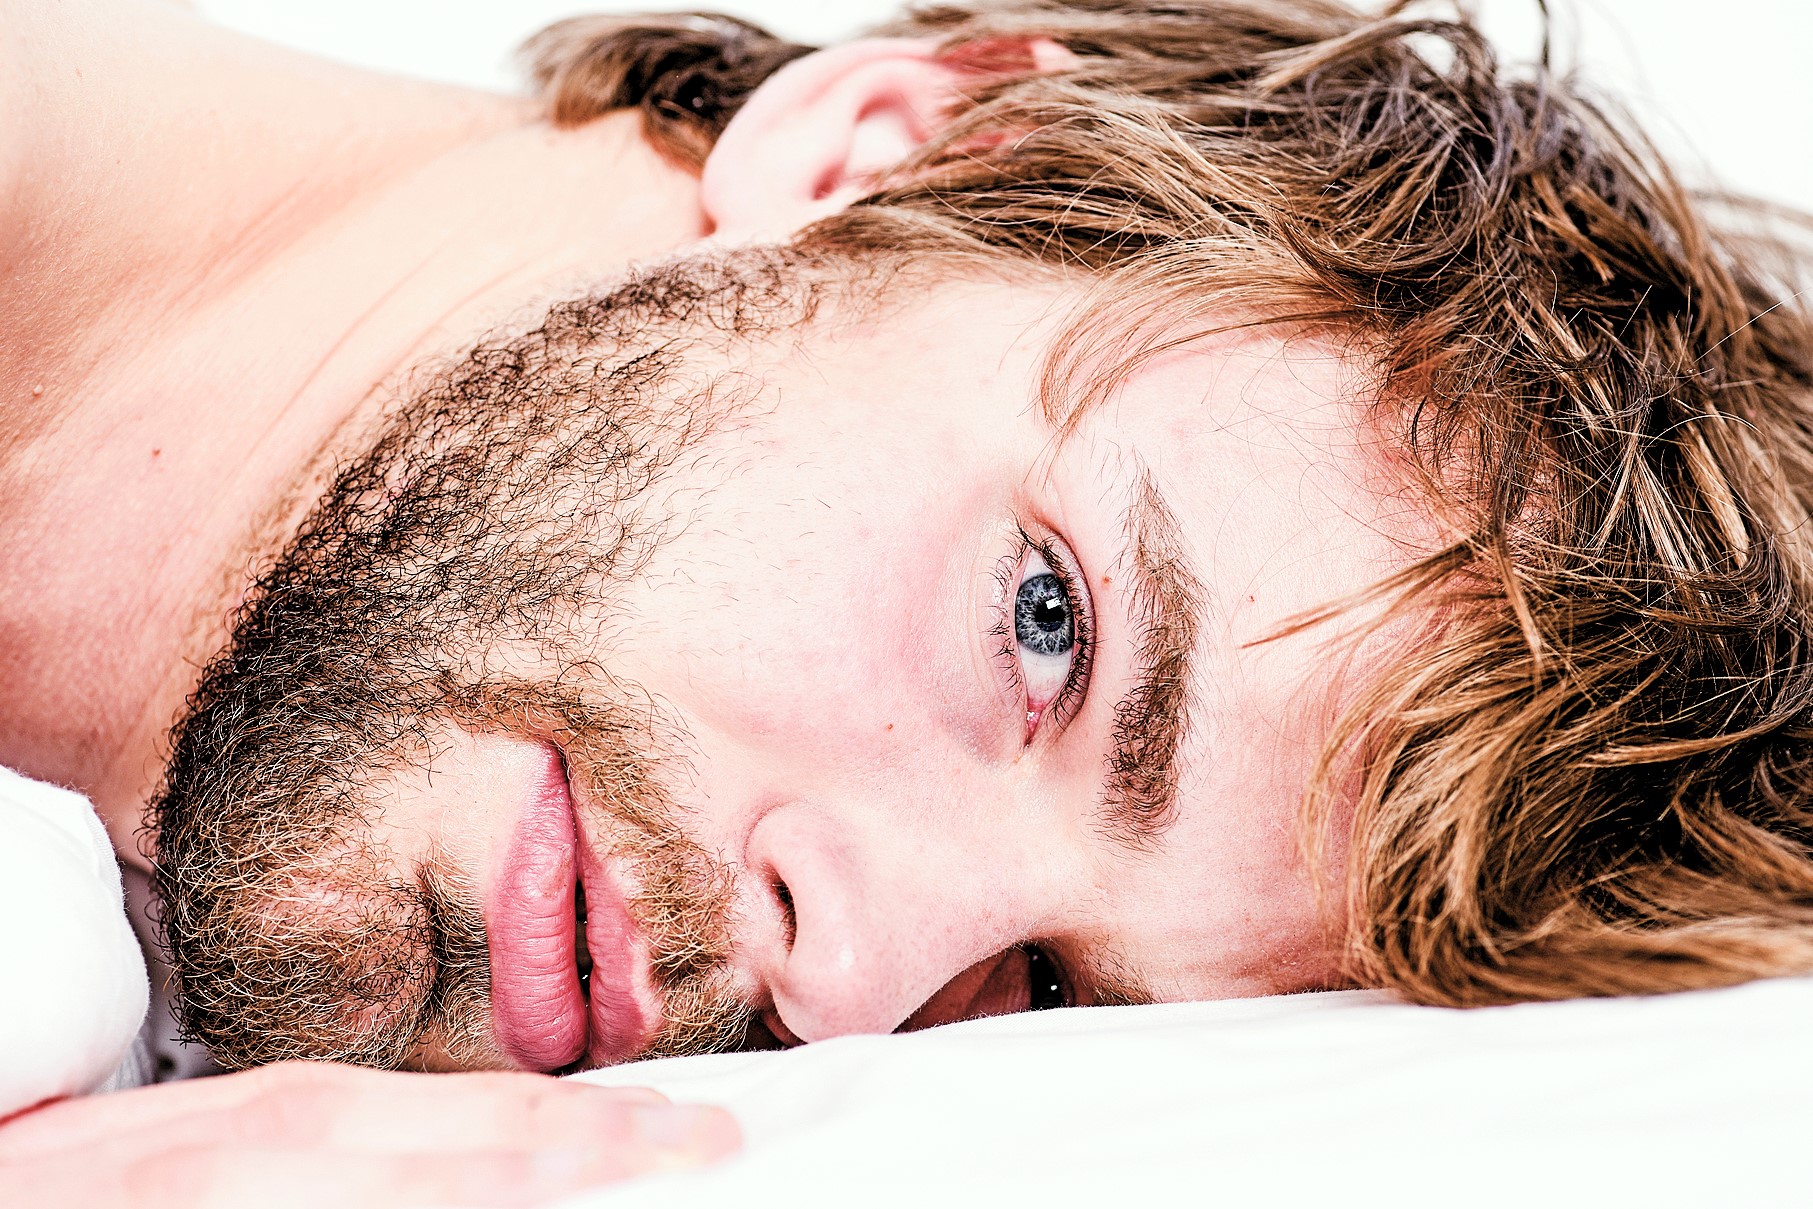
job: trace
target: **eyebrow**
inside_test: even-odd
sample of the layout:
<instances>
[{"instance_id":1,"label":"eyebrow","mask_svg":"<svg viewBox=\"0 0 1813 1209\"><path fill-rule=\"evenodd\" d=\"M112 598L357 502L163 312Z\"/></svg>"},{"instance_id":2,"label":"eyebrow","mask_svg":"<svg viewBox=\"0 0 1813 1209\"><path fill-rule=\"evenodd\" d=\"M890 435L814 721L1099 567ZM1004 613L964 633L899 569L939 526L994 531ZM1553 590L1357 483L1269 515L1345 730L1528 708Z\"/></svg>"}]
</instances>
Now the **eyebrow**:
<instances>
[{"instance_id":1,"label":"eyebrow","mask_svg":"<svg viewBox=\"0 0 1813 1209\"><path fill-rule=\"evenodd\" d=\"M1115 706L1103 801L1111 835L1127 845L1141 849L1158 839L1174 820L1178 782L1178 754L1189 720L1191 671L1205 594L1184 553L1181 528L1150 473L1142 467L1122 523L1125 543L1121 564L1131 572L1131 585L1125 594L1134 638L1136 682Z\"/></svg>"}]
</instances>

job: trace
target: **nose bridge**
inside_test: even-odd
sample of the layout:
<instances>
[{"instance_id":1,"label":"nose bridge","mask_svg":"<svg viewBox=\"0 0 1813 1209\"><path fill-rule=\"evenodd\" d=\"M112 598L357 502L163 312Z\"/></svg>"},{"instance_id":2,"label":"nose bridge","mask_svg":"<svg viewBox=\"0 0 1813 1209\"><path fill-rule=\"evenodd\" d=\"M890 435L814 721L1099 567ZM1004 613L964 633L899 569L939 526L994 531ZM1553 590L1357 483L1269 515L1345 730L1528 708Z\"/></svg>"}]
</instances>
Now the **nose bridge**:
<instances>
[{"instance_id":1,"label":"nose bridge","mask_svg":"<svg viewBox=\"0 0 1813 1209\"><path fill-rule=\"evenodd\" d=\"M772 959L768 977L777 1010L790 1030L808 1042L839 1034L891 1032L955 975L981 959L1029 938L1029 929L1051 913L1052 880L1039 874L1037 821L994 802L976 800L986 791L979 785L953 786L945 794L897 778L894 785L835 802L803 802L777 807L762 819L751 836L750 863L790 898L794 925L791 945Z\"/></svg>"}]
</instances>

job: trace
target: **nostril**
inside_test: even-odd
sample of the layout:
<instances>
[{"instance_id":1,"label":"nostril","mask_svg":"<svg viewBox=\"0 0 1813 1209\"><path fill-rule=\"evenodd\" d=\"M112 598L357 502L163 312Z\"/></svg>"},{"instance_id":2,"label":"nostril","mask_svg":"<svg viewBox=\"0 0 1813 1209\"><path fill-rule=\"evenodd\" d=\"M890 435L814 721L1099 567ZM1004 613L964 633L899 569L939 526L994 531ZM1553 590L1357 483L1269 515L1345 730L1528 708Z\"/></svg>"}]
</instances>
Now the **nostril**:
<instances>
[{"instance_id":1,"label":"nostril","mask_svg":"<svg viewBox=\"0 0 1813 1209\"><path fill-rule=\"evenodd\" d=\"M776 1009L770 1008L760 1013L759 1022L779 1048L794 1048L807 1044L788 1027Z\"/></svg>"},{"instance_id":2,"label":"nostril","mask_svg":"<svg viewBox=\"0 0 1813 1209\"><path fill-rule=\"evenodd\" d=\"M784 934L784 946L790 953L793 947L797 931L797 920L792 892L785 882L776 877L772 882L771 889L781 909Z\"/></svg>"}]
</instances>

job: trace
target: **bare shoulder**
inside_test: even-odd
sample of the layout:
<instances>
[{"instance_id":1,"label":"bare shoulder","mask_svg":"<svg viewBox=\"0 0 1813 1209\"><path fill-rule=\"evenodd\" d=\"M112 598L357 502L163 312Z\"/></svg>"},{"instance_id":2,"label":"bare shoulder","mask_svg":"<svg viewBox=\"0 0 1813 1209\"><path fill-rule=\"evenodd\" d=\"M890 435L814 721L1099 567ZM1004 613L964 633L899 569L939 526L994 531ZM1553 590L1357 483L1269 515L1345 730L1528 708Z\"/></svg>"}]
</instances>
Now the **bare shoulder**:
<instances>
[{"instance_id":1,"label":"bare shoulder","mask_svg":"<svg viewBox=\"0 0 1813 1209\"><path fill-rule=\"evenodd\" d=\"M0 0L0 205L10 211L20 203L20 187L28 178L36 136L57 117L53 111L62 93L62 78L81 67L75 50L83 29L105 17L104 4L91 0L74 0L70 3L44 3L40 0Z\"/></svg>"},{"instance_id":2,"label":"bare shoulder","mask_svg":"<svg viewBox=\"0 0 1813 1209\"><path fill-rule=\"evenodd\" d=\"M32 4L29 0L0 0L0 199L9 198L19 177L24 144L26 99L32 86L29 76L32 44L43 42L44 10L50 6Z\"/></svg>"},{"instance_id":3,"label":"bare shoulder","mask_svg":"<svg viewBox=\"0 0 1813 1209\"><path fill-rule=\"evenodd\" d=\"M0 490L8 497L0 506L0 518L6 518L22 487L14 473L27 436L42 429L43 408L32 387L42 392L45 291L55 272L46 273L49 222L58 215L53 205L60 169L54 149L77 144L69 135L72 112L82 101L83 42L108 19L111 0L69 0L50 4L37 0L0 0Z\"/></svg>"}]
</instances>

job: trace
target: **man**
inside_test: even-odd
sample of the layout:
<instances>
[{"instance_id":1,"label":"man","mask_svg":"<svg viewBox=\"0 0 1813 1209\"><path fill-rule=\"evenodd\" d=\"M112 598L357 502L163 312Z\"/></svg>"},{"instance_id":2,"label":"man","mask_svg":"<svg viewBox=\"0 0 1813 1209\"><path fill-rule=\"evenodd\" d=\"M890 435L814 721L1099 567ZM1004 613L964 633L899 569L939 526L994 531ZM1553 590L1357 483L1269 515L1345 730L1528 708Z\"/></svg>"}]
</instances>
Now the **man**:
<instances>
[{"instance_id":1,"label":"man","mask_svg":"<svg viewBox=\"0 0 1813 1209\"><path fill-rule=\"evenodd\" d=\"M89 795L123 858L153 872L185 1028L232 1068L317 1057L385 1068L556 1072L657 1054L803 1042L1050 1006L1265 994L1362 983L1451 1004L1698 987L1813 968L1813 865L1806 828L1810 326L1762 248L1719 237L1674 184L1554 78L1507 79L1470 26L1324 5L1030 0L933 10L875 38L810 54L714 18L559 26L537 42L535 105L350 73L237 40L169 9L94 3L12 22L6 311L5 764ZM341 1067L283 1067L27 1113L0 1135L47 1189L93 1201L127 1187L218 1197L525 1198L723 1149L728 1125L530 1076L434 1082Z\"/></svg>"}]
</instances>

